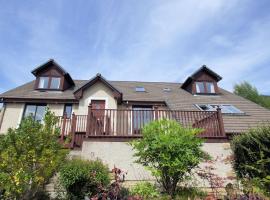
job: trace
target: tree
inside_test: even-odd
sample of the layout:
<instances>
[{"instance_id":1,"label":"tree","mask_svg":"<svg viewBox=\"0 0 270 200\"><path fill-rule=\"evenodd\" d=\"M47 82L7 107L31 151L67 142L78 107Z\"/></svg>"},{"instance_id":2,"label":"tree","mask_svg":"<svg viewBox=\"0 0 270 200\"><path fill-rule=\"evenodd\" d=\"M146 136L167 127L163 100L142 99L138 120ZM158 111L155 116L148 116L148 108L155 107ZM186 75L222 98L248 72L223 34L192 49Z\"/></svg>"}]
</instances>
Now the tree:
<instances>
[{"instance_id":1,"label":"tree","mask_svg":"<svg viewBox=\"0 0 270 200\"><path fill-rule=\"evenodd\" d=\"M231 143L231 147L234 155L233 166L236 172L237 176L244 184L247 183L260 189L264 191L266 195L270 196L270 148L269 150L270 142L270 125L265 125L257 128L250 129L247 133L240 135L234 137Z\"/></svg>"},{"instance_id":2,"label":"tree","mask_svg":"<svg viewBox=\"0 0 270 200\"><path fill-rule=\"evenodd\" d=\"M172 196L176 195L175 194L177 183L184 181L186 176L203 160L205 153L201 149L203 140L195 136L203 130L197 129L189 129L183 128L178 122L171 120L163 119L161 120L153 121L144 127L142 131L143 138L132 142L131 144L135 152L134 156L138 157L137 162L148 168L161 184L166 193Z\"/></svg>"},{"instance_id":3,"label":"tree","mask_svg":"<svg viewBox=\"0 0 270 200\"><path fill-rule=\"evenodd\" d=\"M259 94L257 89L249 83L245 81L244 82L240 84L236 84L234 87L234 93L247 99L251 101L269 109L270 109L270 99L265 96L263 96Z\"/></svg>"},{"instance_id":4,"label":"tree","mask_svg":"<svg viewBox=\"0 0 270 200\"><path fill-rule=\"evenodd\" d=\"M32 199L40 189L41 189L56 170L64 159L66 155L66 150L62 150L62 148L58 141L59 130L55 129L55 126L57 119L48 109L44 118L44 122L42 123L36 121L31 117L23 119L20 125L17 129L9 129L7 134L0 139L0 189L4 193L4 197L8 199Z\"/></svg>"}]
</instances>

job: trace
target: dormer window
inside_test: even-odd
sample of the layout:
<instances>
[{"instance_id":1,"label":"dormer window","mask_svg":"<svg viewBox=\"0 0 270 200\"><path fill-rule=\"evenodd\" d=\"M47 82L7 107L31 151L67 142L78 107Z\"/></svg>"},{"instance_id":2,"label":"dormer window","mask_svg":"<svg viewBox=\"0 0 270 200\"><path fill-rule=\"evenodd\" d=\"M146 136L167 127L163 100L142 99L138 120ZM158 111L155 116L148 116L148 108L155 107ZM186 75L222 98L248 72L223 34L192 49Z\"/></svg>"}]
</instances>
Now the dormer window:
<instances>
[{"instance_id":1,"label":"dormer window","mask_svg":"<svg viewBox=\"0 0 270 200\"><path fill-rule=\"evenodd\" d=\"M60 88L60 84L61 78L57 77L53 77L52 76L51 81L50 89L59 89Z\"/></svg>"},{"instance_id":2,"label":"dormer window","mask_svg":"<svg viewBox=\"0 0 270 200\"><path fill-rule=\"evenodd\" d=\"M205 94L210 93L214 94L215 92L214 83L212 82L206 82L200 81L202 82L195 82L196 86L196 93L201 93Z\"/></svg>"},{"instance_id":3,"label":"dormer window","mask_svg":"<svg viewBox=\"0 0 270 200\"><path fill-rule=\"evenodd\" d=\"M41 89L60 89L60 85L61 79L60 77L39 77L39 81L38 88Z\"/></svg>"},{"instance_id":4,"label":"dormer window","mask_svg":"<svg viewBox=\"0 0 270 200\"><path fill-rule=\"evenodd\" d=\"M207 93L215 93L214 83L212 82L206 82L205 85L206 83L206 87Z\"/></svg>"},{"instance_id":5,"label":"dormer window","mask_svg":"<svg viewBox=\"0 0 270 200\"><path fill-rule=\"evenodd\" d=\"M185 80L186 81L182 84L181 88L191 93L192 94L209 95L209 94L213 95L214 94L219 94L218 82L223 78L217 74L204 65L200 68L200 69L195 72Z\"/></svg>"},{"instance_id":6,"label":"dormer window","mask_svg":"<svg viewBox=\"0 0 270 200\"><path fill-rule=\"evenodd\" d=\"M39 83L38 88L43 89L47 89L49 86L49 77L40 77L39 79Z\"/></svg>"},{"instance_id":7,"label":"dormer window","mask_svg":"<svg viewBox=\"0 0 270 200\"><path fill-rule=\"evenodd\" d=\"M205 93L205 87L204 82L196 82L196 92L199 93Z\"/></svg>"},{"instance_id":8,"label":"dormer window","mask_svg":"<svg viewBox=\"0 0 270 200\"><path fill-rule=\"evenodd\" d=\"M52 59L37 68L35 68L32 72L32 74L36 77L36 81L34 87L34 89L39 90L59 90L63 91L75 85L75 84L70 75L58 64L53 60Z\"/></svg>"}]
</instances>

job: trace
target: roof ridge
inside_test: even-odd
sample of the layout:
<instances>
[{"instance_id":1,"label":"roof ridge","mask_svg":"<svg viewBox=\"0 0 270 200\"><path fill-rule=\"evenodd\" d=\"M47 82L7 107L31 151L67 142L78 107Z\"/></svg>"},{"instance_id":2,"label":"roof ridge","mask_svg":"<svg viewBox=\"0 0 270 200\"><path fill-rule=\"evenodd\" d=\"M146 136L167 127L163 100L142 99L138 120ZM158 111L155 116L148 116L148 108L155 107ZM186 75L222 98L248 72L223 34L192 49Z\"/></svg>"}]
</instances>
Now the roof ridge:
<instances>
[{"instance_id":1,"label":"roof ridge","mask_svg":"<svg viewBox=\"0 0 270 200\"><path fill-rule=\"evenodd\" d=\"M132 83L130 82L145 83L161 83L176 84L183 84L179 82L173 82L159 81L135 81L121 80L106 80L109 82L127 82ZM90 80L84 79L74 79L74 81L88 81Z\"/></svg>"},{"instance_id":2,"label":"roof ridge","mask_svg":"<svg viewBox=\"0 0 270 200\"><path fill-rule=\"evenodd\" d=\"M114 82L131 82L146 83L162 83L177 84L181 84L183 83L176 82L172 82L158 81L116 81L112 80L114 81L109 80L107 81Z\"/></svg>"}]
</instances>

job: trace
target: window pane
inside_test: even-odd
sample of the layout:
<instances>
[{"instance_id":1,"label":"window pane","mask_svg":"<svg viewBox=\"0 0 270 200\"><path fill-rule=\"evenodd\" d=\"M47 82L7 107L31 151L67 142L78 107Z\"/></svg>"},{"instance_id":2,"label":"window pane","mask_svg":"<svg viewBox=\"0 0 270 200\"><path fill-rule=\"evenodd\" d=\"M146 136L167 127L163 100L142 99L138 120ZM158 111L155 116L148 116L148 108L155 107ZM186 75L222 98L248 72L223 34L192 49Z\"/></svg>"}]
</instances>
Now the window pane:
<instances>
[{"instance_id":1,"label":"window pane","mask_svg":"<svg viewBox=\"0 0 270 200\"><path fill-rule=\"evenodd\" d=\"M145 92L145 88L143 87L136 87L135 90L137 92Z\"/></svg>"},{"instance_id":2,"label":"window pane","mask_svg":"<svg viewBox=\"0 0 270 200\"><path fill-rule=\"evenodd\" d=\"M204 93L205 92L204 83L202 82L196 82L196 89L197 93Z\"/></svg>"},{"instance_id":3,"label":"window pane","mask_svg":"<svg viewBox=\"0 0 270 200\"><path fill-rule=\"evenodd\" d=\"M47 77L40 77L39 80L39 86L37 87L42 88L48 88L49 78Z\"/></svg>"},{"instance_id":4,"label":"window pane","mask_svg":"<svg viewBox=\"0 0 270 200\"><path fill-rule=\"evenodd\" d=\"M221 110L223 113L242 113L240 110L235 107L231 105L222 105Z\"/></svg>"},{"instance_id":5,"label":"window pane","mask_svg":"<svg viewBox=\"0 0 270 200\"><path fill-rule=\"evenodd\" d=\"M213 109L208 105L199 105L200 109L204 111L212 111Z\"/></svg>"},{"instance_id":6,"label":"window pane","mask_svg":"<svg viewBox=\"0 0 270 200\"><path fill-rule=\"evenodd\" d=\"M209 93L215 93L214 84L212 82L207 82L206 84L208 94Z\"/></svg>"},{"instance_id":7,"label":"window pane","mask_svg":"<svg viewBox=\"0 0 270 200\"><path fill-rule=\"evenodd\" d=\"M72 113L72 105L70 104L71 105L67 104L66 104L64 109L64 113L66 113L68 118L70 118Z\"/></svg>"},{"instance_id":8,"label":"window pane","mask_svg":"<svg viewBox=\"0 0 270 200\"><path fill-rule=\"evenodd\" d=\"M57 77L52 77L51 82L51 84L50 88L53 89L59 89L60 87L60 81L61 79Z\"/></svg>"},{"instance_id":9,"label":"window pane","mask_svg":"<svg viewBox=\"0 0 270 200\"><path fill-rule=\"evenodd\" d=\"M37 106L36 114L35 119L37 121L42 121L45 114L45 112L46 106Z\"/></svg>"},{"instance_id":10,"label":"window pane","mask_svg":"<svg viewBox=\"0 0 270 200\"><path fill-rule=\"evenodd\" d=\"M153 112L152 108L148 107L134 107L133 110L133 127L136 131L137 130L143 127L143 126L151 121L153 117Z\"/></svg>"},{"instance_id":11,"label":"window pane","mask_svg":"<svg viewBox=\"0 0 270 200\"><path fill-rule=\"evenodd\" d=\"M32 116L34 118L35 117L36 107L35 105L27 105L24 113L24 117Z\"/></svg>"},{"instance_id":12,"label":"window pane","mask_svg":"<svg viewBox=\"0 0 270 200\"><path fill-rule=\"evenodd\" d=\"M218 106L219 107L221 108L221 112L224 113L243 113L243 112L235 107L236 106L230 105L215 104L210 106L214 109L212 110L217 110Z\"/></svg>"}]
</instances>

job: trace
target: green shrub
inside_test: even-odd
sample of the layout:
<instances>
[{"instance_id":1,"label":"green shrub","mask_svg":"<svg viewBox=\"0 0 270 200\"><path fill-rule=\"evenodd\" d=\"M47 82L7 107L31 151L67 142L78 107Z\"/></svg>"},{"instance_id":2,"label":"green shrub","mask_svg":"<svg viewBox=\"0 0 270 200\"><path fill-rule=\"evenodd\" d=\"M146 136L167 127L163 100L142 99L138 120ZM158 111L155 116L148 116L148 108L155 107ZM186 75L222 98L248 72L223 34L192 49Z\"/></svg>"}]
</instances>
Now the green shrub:
<instances>
[{"instance_id":1,"label":"green shrub","mask_svg":"<svg viewBox=\"0 0 270 200\"><path fill-rule=\"evenodd\" d=\"M270 148L269 150L270 144L270 125L266 125L253 129L249 130L247 133L234 137L231 143L231 145L234 156L233 166L235 170L238 177L246 185L250 185L252 182L252 185L257 187L265 192L266 195L270 196Z\"/></svg>"},{"instance_id":2,"label":"green shrub","mask_svg":"<svg viewBox=\"0 0 270 200\"><path fill-rule=\"evenodd\" d=\"M182 188L178 188L176 192L177 196L176 194L176 199L183 200L189 199L193 200L198 199L203 199L207 196L207 192L205 192L201 190L198 188L188 188L184 187Z\"/></svg>"},{"instance_id":3,"label":"green shrub","mask_svg":"<svg viewBox=\"0 0 270 200\"><path fill-rule=\"evenodd\" d=\"M83 199L85 195L92 195L97 192L99 187L105 187L109 184L110 180L109 174L109 170L100 160L90 161L77 159L73 159L68 161L60 170L60 184L66 189L68 198L71 199Z\"/></svg>"},{"instance_id":4,"label":"green shrub","mask_svg":"<svg viewBox=\"0 0 270 200\"><path fill-rule=\"evenodd\" d=\"M191 129L183 128L178 122L165 119L154 121L148 124L142 130L143 138L135 141L131 143L136 152L134 156L138 157L137 162L147 167L157 179L157 180L162 186L166 193L174 197L176 187L178 183L183 182L190 173L203 159L205 155L201 148L203 140L195 136L203 130L199 129Z\"/></svg>"},{"instance_id":5,"label":"green shrub","mask_svg":"<svg viewBox=\"0 0 270 200\"><path fill-rule=\"evenodd\" d=\"M4 199L33 199L39 191L42 191L43 187L49 179L57 170L65 158L67 151L62 149L62 148L58 141L59 131L54 129L57 119L48 109L44 118L44 123L42 123L35 121L30 117L23 119L20 125L17 129L9 129L7 134L0 138L0 191L4 191Z\"/></svg>"},{"instance_id":6,"label":"green shrub","mask_svg":"<svg viewBox=\"0 0 270 200\"><path fill-rule=\"evenodd\" d=\"M198 188L180 187L182 188L177 188L175 196L173 199L176 200L204 200L208 193L201 190ZM159 197L153 199L156 200L172 200L171 196L164 194L160 194Z\"/></svg>"},{"instance_id":7,"label":"green shrub","mask_svg":"<svg viewBox=\"0 0 270 200\"><path fill-rule=\"evenodd\" d=\"M131 188L130 193L132 195L137 195L144 198L145 199L147 199L157 197L159 196L159 194L155 186L148 182L141 182L139 183L138 183L134 186Z\"/></svg>"}]
</instances>

